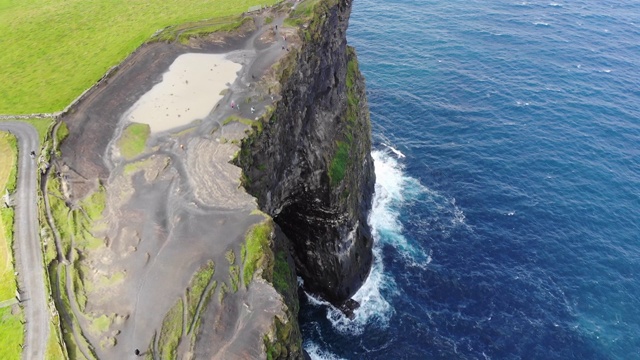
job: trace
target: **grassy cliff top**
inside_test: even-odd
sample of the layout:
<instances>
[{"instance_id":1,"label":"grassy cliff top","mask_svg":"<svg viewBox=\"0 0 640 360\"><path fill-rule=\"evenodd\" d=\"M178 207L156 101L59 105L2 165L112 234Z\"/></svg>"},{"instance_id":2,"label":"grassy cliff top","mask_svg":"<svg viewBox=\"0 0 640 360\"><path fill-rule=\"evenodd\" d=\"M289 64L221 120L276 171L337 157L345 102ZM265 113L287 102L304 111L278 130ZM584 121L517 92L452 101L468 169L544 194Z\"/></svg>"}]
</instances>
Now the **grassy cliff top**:
<instances>
[{"instance_id":1,"label":"grassy cliff top","mask_svg":"<svg viewBox=\"0 0 640 360\"><path fill-rule=\"evenodd\" d=\"M159 29L169 25L237 14L247 11L251 5L272 5L280 0L104 0L100 1L62 0L0 0L0 49L0 114L21 114L60 111L104 75L107 70L120 62Z\"/></svg>"}]
</instances>

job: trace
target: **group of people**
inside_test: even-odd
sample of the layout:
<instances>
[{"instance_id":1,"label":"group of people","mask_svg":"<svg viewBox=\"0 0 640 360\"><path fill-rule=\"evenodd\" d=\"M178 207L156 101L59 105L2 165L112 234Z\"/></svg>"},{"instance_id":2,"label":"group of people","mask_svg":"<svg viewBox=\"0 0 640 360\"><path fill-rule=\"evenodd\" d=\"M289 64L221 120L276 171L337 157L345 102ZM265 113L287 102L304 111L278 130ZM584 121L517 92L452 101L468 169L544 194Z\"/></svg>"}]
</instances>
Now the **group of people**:
<instances>
[{"instance_id":1,"label":"group of people","mask_svg":"<svg viewBox=\"0 0 640 360\"><path fill-rule=\"evenodd\" d=\"M236 110L240 111L240 109L239 104L236 104L235 101L232 100L230 106L232 109L236 109ZM256 109L252 106L250 109L250 110L252 114L255 113Z\"/></svg>"}]
</instances>

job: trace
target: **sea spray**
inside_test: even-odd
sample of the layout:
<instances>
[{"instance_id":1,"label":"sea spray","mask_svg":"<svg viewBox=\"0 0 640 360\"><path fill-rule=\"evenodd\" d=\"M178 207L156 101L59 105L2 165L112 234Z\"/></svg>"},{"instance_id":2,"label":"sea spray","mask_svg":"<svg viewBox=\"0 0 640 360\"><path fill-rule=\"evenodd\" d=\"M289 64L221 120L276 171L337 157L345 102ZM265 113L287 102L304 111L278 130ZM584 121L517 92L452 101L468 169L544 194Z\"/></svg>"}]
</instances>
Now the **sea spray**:
<instances>
[{"instance_id":1,"label":"sea spray","mask_svg":"<svg viewBox=\"0 0 640 360\"><path fill-rule=\"evenodd\" d=\"M340 357L326 350L321 349L317 344L311 341L304 342L304 347L307 352L312 360L344 360Z\"/></svg>"},{"instance_id":2,"label":"sea spray","mask_svg":"<svg viewBox=\"0 0 640 360\"><path fill-rule=\"evenodd\" d=\"M411 263L428 263L428 258L420 250L413 247L401 233L403 228L399 218L401 209L407 198L414 199L426 190L414 179L406 177L402 169L402 165L395 159L393 154L399 158L398 151L393 151L389 145L385 150L376 150L371 154L374 160L376 176L376 184L372 208L369 219L374 239L374 263L368 278L353 298L360 303L360 307L354 311L354 319L349 319L341 311L327 302L306 293L309 304L316 306L327 307L327 318L336 330L342 333L361 334L364 330L366 325L374 319L378 327L386 327L393 311L384 294L393 294L394 282L392 278L384 273L382 250L383 245L391 245L407 256Z\"/></svg>"}]
</instances>

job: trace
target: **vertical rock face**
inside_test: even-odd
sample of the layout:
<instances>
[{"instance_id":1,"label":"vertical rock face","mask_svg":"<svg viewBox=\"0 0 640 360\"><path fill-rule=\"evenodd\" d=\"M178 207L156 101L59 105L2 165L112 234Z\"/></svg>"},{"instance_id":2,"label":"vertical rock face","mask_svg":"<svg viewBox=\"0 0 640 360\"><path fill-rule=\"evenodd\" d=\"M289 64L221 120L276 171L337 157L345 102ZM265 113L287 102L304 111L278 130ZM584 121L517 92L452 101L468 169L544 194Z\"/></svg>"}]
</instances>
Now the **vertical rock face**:
<instances>
[{"instance_id":1,"label":"vertical rock face","mask_svg":"<svg viewBox=\"0 0 640 360\"><path fill-rule=\"evenodd\" d=\"M347 46L346 33L351 6L350 1L340 0L321 0L315 6L312 17L301 32L302 44L299 49L293 49L281 65L281 96L271 117L262 130L244 140L237 162L243 169L245 188L258 199L260 207L271 215L292 243L292 253L298 274L303 277L307 289L336 304L342 303L355 293L367 277L372 261L372 240L367 220L375 180L371 154L371 129L363 78L358 69L355 51Z\"/></svg>"}]
</instances>

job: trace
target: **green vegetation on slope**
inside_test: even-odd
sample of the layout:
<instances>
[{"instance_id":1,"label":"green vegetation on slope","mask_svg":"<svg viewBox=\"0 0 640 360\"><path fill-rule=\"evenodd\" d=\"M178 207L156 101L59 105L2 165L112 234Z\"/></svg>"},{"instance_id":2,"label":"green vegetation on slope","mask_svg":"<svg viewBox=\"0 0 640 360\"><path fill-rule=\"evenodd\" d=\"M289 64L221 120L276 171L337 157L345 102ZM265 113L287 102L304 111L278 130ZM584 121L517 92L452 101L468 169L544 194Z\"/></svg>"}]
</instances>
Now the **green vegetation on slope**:
<instances>
[{"instance_id":1,"label":"green vegetation on slope","mask_svg":"<svg viewBox=\"0 0 640 360\"><path fill-rule=\"evenodd\" d=\"M13 299L16 293L16 281L14 273L12 250L13 226L14 213L12 208L4 208L3 202L0 206L0 302ZM0 308L0 359L20 359L22 351L23 334L22 313L16 305ZM0 196L4 196L6 190L13 191L16 186L17 164L17 139L12 135L5 132L0 132L0 180ZM12 314L12 308L17 310L18 314Z\"/></svg>"},{"instance_id":2,"label":"green vegetation on slope","mask_svg":"<svg viewBox=\"0 0 640 360\"><path fill-rule=\"evenodd\" d=\"M237 29L243 25L252 22L253 18L249 17L231 16L233 17L222 17L200 22L185 23L169 27L152 37L148 42L154 42L158 41L171 42L178 41L184 44L188 43L190 38L193 37L203 36L215 32L230 32Z\"/></svg>"},{"instance_id":3,"label":"green vegetation on slope","mask_svg":"<svg viewBox=\"0 0 640 360\"><path fill-rule=\"evenodd\" d=\"M56 141L58 145L59 146L62 141L69 135L69 131L67 126L66 123L62 122L61 121L60 125L57 130L56 137Z\"/></svg>"},{"instance_id":4,"label":"green vegetation on slope","mask_svg":"<svg viewBox=\"0 0 640 360\"><path fill-rule=\"evenodd\" d=\"M80 350L81 346L87 353L87 355L94 359L93 349L91 345L80 331L80 326L78 320L72 310L70 301L66 291L66 283L68 280L63 266L58 267L57 263L49 267L49 273L51 278L53 297L57 309L62 312L67 314L68 319L64 321L64 328L67 330L62 332L63 337L70 359L79 359L84 358L83 354ZM78 337L74 336L73 329L78 332Z\"/></svg>"},{"instance_id":5,"label":"green vegetation on slope","mask_svg":"<svg viewBox=\"0 0 640 360\"><path fill-rule=\"evenodd\" d=\"M102 212L104 211L106 204L106 191L104 187L100 186L97 191L93 192L92 194L81 201L81 205L91 220L94 221L100 220L102 217Z\"/></svg>"},{"instance_id":6,"label":"green vegetation on slope","mask_svg":"<svg viewBox=\"0 0 640 360\"><path fill-rule=\"evenodd\" d=\"M16 282L14 274L12 250L13 226L14 213L12 208L4 208L4 201L0 200L0 302L6 300L14 298L16 290ZM15 190L16 185L17 163L17 139L12 135L5 132L0 132L0 159L0 197L4 195L8 189L9 193Z\"/></svg>"},{"instance_id":7,"label":"green vegetation on slope","mask_svg":"<svg viewBox=\"0 0 640 360\"><path fill-rule=\"evenodd\" d=\"M47 188L49 195L49 199L52 216L60 236L64 254L68 254L71 246L71 239L73 238L77 249L84 250L89 250L96 249L104 245L103 241L93 236L92 231L95 225L95 222L100 220L106 203L106 193L104 187L100 186L95 192L88 196L80 202L81 208L70 209L65 202L60 190L60 186L59 182L56 178L52 178L47 181Z\"/></svg>"},{"instance_id":8,"label":"green vegetation on slope","mask_svg":"<svg viewBox=\"0 0 640 360\"><path fill-rule=\"evenodd\" d=\"M159 357L162 359L176 359L176 353L182 333L183 327L183 301L180 299L169 311L166 315L163 322L159 337Z\"/></svg>"},{"instance_id":9,"label":"green vegetation on slope","mask_svg":"<svg viewBox=\"0 0 640 360\"><path fill-rule=\"evenodd\" d=\"M192 278L187 293L188 311L188 315L192 322L195 321L196 310L199 302L201 301L203 294L213 275L215 270L215 266L213 261L208 261L206 265L199 270Z\"/></svg>"},{"instance_id":10,"label":"green vegetation on slope","mask_svg":"<svg viewBox=\"0 0 640 360\"><path fill-rule=\"evenodd\" d=\"M232 122L239 122L245 125L249 126L253 129L257 130L258 133L261 133L263 129L263 124L261 120L253 120L245 118L240 117L235 115L231 115L222 122L223 126L228 124Z\"/></svg>"},{"instance_id":11,"label":"green vegetation on slope","mask_svg":"<svg viewBox=\"0 0 640 360\"><path fill-rule=\"evenodd\" d=\"M287 26L296 27L301 25L312 18L314 9L319 0L307 0L298 4L296 8L284 21L284 25Z\"/></svg>"},{"instance_id":12,"label":"green vegetation on slope","mask_svg":"<svg viewBox=\"0 0 640 360\"><path fill-rule=\"evenodd\" d=\"M338 185L344 178L346 171L347 164L349 163L349 150L350 146L345 142L341 141L337 141L337 148L333 158L332 158L329 169L329 174L331 185L334 186Z\"/></svg>"},{"instance_id":13,"label":"green vegetation on slope","mask_svg":"<svg viewBox=\"0 0 640 360\"><path fill-rule=\"evenodd\" d=\"M243 279L245 286L249 285L257 268L261 266L265 252L270 250L269 243L273 229L273 225L272 220L268 219L260 223L251 227L246 235L246 255L243 270Z\"/></svg>"},{"instance_id":14,"label":"green vegetation on slope","mask_svg":"<svg viewBox=\"0 0 640 360\"><path fill-rule=\"evenodd\" d=\"M112 314L94 318L84 313L87 301L87 293L94 288L95 284L87 280L86 275L90 271L83 261L83 252L104 246L103 240L94 237L92 231L96 224L102 217L106 201L106 193L104 187L100 186L92 193L78 202L79 207L68 208L64 198L59 181L56 177L50 177L47 182L48 197L54 224L60 235L62 251L72 262L68 265L60 264L53 260L49 267L49 277L56 307L61 313L62 335L66 349L58 348L54 342L47 345L52 352L67 351L70 358L83 358L82 354L87 354L90 358L95 358L93 346L85 338L77 318L81 316L86 320L91 321L91 325L89 329L94 335L106 331L114 319ZM116 273L110 278L104 277L99 282L103 287L122 280L124 273ZM72 302L76 303L80 311L79 315L73 312ZM101 341L100 346L105 346L112 338ZM67 284L72 289L67 293Z\"/></svg>"},{"instance_id":15,"label":"green vegetation on slope","mask_svg":"<svg viewBox=\"0 0 640 360\"><path fill-rule=\"evenodd\" d=\"M287 253L284 251L280 251L276 254L273 272L273 279L272 283L277 291L282 294L290 290L291 286L290 285L292 280L291 277L291 269L287 260Z\"/></svg>"},{"instance_id":16,"label":"green vegetation on slope","mask_svg":"<svg viewBox=\"0 0 640 360\"><path fill-rule=\"evenodd\" d=\"M60 341L57 336L58 336L58 325L53 325L60 320L56 317L50 325L50 329L45 358L46 359L58 360L67 359L67 358L63 349Z\"/></svg>"},{"instance_id":17,"label":"green vegetation on slope","mask_svg":"<svg viewBox=\"0 0 640 360\"><path fill-rule=\"evenodd\" d=\"M279 0L124 0L98 1L64 0L40 0L24 1L0 0L0 30L3 50L0 54L0 103L0 114L16 113L52 112L61 110L104 75L109 68L119 63L158 30L167 26L187 22L240 14L253 5L272 5Z\"/></svg>"},{"instance_id":18,"label":"green vegetation on slope","mask_svg":"<svg viewBox=\"0 0 640 360\"><path fill-rule=\"evenodd\" d=\"M328 174L329 174L331 186L337 186L345 177L347 169L350 165L353 154L351 154L354 136L357 131L355 128L360 109L360 101L356 93L355 86L355 79L359 71L354 49L348 46L347 51L349 58L347 66L346 82L347 90L347 99L346 130L344 134L344 141L336 141L336 149L334 154L330 161Z\"/></svg>"},{"instance_id":19,"label":"green vegetation on slope","mask_svg":"<svg viewBox=\"0 0 640 360\"><path fill-rule=\"evenodd\" d=\"M132 123L125 128L118 142L118 146L122 156L126 159L130 159L138 155L144 151L146 144L146 142L150 134L150 128L148 124Z\"/></svg>"}]
</instances>

